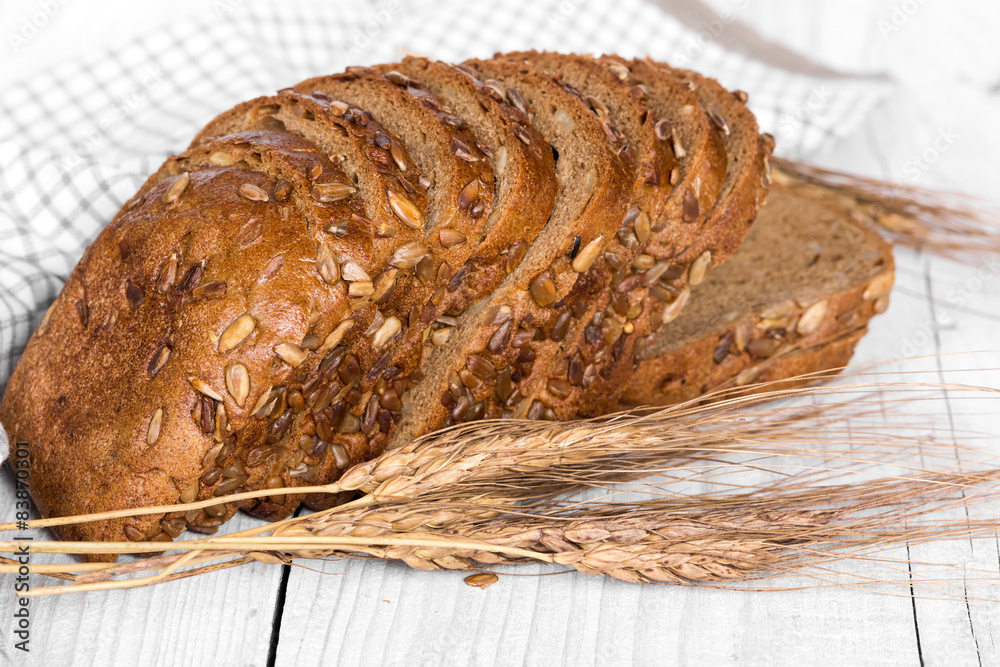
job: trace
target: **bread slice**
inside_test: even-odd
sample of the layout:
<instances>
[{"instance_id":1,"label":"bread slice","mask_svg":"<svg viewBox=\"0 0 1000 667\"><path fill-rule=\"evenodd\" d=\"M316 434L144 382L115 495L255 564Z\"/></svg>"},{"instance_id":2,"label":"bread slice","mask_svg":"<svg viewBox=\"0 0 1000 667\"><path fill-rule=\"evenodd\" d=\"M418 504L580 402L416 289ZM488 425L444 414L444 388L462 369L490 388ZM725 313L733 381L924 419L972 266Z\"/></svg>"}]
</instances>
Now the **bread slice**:
<instances>
[{"instance_id":1,"label":"bread slice","mask_svg":"<svg viewBox=\"0 0 1000 667\"><path fill-rule=\"evenodd\" d=\"M729 230L735 219L748 228L754 221L753 213L766 202L767 188L771 184L770 156L774 148L774 138L768 134L760 134L756 119L746 106L748 95L743 91L730 92L715 80L688 70L672 68L665 64L647 61L653 67L665 72L683 82L695 93L709 117L722 135L727 157L727 170L721 193L701 232L711 237L723 230ZM729 244L721 244L712 257L711 265L717 265L739 247L742 237L729 233L722 236Z\"/></svg>"},{"instance_id":2,"label":"bread slice","mask_svg":"<svg viewBox=\"0 0 1000 667\"><path fill-rule=\"evenodd\" d=\"M475 252L479 272L488 267L499 271L504 263L500 248L488 248L477 241L484 238L494 204L495 175L492 161L481 148L477 137L463 120L452 114L447 106L428 90L416 87L403 75L382 76L375 69L352 67L345 73L309 79L293 87L301 94L318 94L362 108L399 138L406 146L428 184L428 215L425 224L425 243L429 249L421 271L427 282L438 282L441 289L433 303L438 311L458 314L471 302L482 297L482 293L444 288L454 279L456 288L473 267L466 265ZM454 243L450 240L454 234L474 242ZM541 218L545 218L549 211L541 211Z\"/></svg>"},{"instance_id":3,"label":"bread slice","mask_svg":"<svg viewBox=\"0 0 1000 667\"><path fill-rule=\"evenodd\" d=\"M678 253L678 247L689 247L720 193L726 167L724 148L719 134L688 88L659 70L649 75L659 83L652 96L631 74L626 63L616 59L543 52L517 52L503 57L526 62L555 76L568 89L587 100L596 113L621 133L628 155L636 165L632 207L614 238L607 240L592 271L595 275L590 285L611 285L576 297L591 304L580 324L566 331L556 330L564 345L550 360L539 377L522 383L522 390L550 408L558 420L601 413L613 407L633 370L633 345L659 327L669 302L662 299L652 309L648 293L664 276L673 289L682 290L687 281L687 265L698 255ZM678 131L695 136L691 152L684 149ZM745 234L745 220L731 221L734 233ZM688 114L682 114L680 100L689 95ZM711 255L713 238L706 238L704 251ZM676 299L671 314L683 306L685 298ZM662 88L670 89L670 96L659 100ZM601 272L612 276L600 281Z\"/></svg>"},{"instance_id":4,"label":"bread slice","mask_svg":"<svg viewBox=\"0 0 1000 667\"><path fill-rule=\"evenodd\" d=\"M515 97L513 102L496 90L484 85L481 80L456 66L422 58L409 57L398 63L375 66L375 70L398 82L406 82L405 91L423 101L431 94L456 119L475 136L477 145L492 163L495 181L495 196L492 210L480 237L466 240L448 239L447 243L468 243L473 250L460 283L450 284L449 289L467 290L473 298L489 292L506 275L506 270L490 270L507 264L504 256L511 247L520 248L528 245L549 219L559 186L556 176L553 156L543 138L530 123L522 101ZM438 341L448 333L446 329L436 328ZM447 327L446 323L437 323L435 327Z\"/></svg>"},{"instance_id":5,"label":"bread slice","mask_svg":"<svg viewBox=\"0 0 1000 667\"><path fill-rule=\"evenodd\" d=\"M522 100L533 124L557 154L556 171L560 186L551 218L513 269L491 295L464 313L447 342L435 352L425 369L426 379L412 391L408 410L391 440L390 447L450 423L476 418L510 416L543 417L544 406L536 406L516 388L519 379L530 375L535 358L547 359L560 345L543 335L565 310L567 296L583 274L574 270L570 254L577 239L582 247L616 233L628 208L632 179L631 171L618 156L617 138L609 134L587 104L544 73L525 65L504 60L465 62L463 69L497 89L500 94Z\"/></svg>"},{"instance_id":6,"label":"bread slice","mask_svg":"<svg viewBox=\"0 0 1000 667\"><path fill-rule=\"evenodd\" d=\"M639 364L622 399L624 405L667 405L696 398L713 389L792 377L800 374L836 369L847 364L872 315L886 311L894 270L891 246L875 233L853 224L849 211L806 194L775 186L744 244L734 256L693 290L690 304L676 320L668 324L637 353Z\"/></svg>"}]
</instances>

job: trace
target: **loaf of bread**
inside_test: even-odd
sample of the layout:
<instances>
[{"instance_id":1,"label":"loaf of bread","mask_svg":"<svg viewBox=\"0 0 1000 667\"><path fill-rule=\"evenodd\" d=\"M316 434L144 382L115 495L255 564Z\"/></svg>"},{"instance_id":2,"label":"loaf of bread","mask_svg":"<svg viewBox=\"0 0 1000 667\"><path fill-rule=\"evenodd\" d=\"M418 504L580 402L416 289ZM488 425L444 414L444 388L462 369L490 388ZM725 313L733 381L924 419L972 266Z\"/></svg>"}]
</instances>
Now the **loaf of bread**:
<instances>
[{"instance_id":1,"label":"loaf of bread","mask_svg":"<svg viewBox=\"0 0 1000 667\"><path fill-rule=\"evenodd\" d=\"M569 419L613 409L648 352L659 349L664 324L678 317L710 270L735 252L766 198L773 139L760 135L743 93L730 93L714 81L655 62L528 52L452 65L420 59L319 77L231 109L206 125L186 151L164 163L91 244L27 346L0 406L0 418L14 440L31 441L34 499L48 517L222 496L239 491L312 485L334 481L345 468L450 423L489 418ZM59 531L66 539L170 540L186 529L212 533L240 507L268 520L287 516L304 500L316 508L342 499L289 494L190 512L84 524Z\"/></svg>"}]
</instances>

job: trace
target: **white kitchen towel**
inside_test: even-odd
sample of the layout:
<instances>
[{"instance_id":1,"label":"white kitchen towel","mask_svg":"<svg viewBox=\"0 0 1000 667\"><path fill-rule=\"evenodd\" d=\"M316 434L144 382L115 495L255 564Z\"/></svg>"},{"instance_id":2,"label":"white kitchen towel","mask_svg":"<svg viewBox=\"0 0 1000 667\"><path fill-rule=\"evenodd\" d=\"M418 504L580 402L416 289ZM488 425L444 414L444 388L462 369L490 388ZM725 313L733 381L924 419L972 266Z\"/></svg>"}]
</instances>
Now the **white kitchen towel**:
<instances>
[{"instance_id":1,"label":"white kitchen towel","mask_svg":"<svg viewBox=\"0 0 1000 667\"><path fill-rule=\"evenodd\" d=\"M498 4L450 0L378 0L324 3L256 0L213 0L200 18L174 24L79 60L31 76L0 91L0 392L33 330L85 248L167 154L179 152L208 120L237 102L274 91L309 76L338 71L349 65L393 61L410 52L451 61L528 48L654 57L716 77L729 88L746 90L763 129L776 134L780 154L802 158L831 140L851 133L890 87L885 81L842 77L820 78L792 73L722 49L715 40L737 21L745 0L732 0L733 7L693 27L684 26L653 3L642 0L514 0Z\"/></svg>"}]
</instances>

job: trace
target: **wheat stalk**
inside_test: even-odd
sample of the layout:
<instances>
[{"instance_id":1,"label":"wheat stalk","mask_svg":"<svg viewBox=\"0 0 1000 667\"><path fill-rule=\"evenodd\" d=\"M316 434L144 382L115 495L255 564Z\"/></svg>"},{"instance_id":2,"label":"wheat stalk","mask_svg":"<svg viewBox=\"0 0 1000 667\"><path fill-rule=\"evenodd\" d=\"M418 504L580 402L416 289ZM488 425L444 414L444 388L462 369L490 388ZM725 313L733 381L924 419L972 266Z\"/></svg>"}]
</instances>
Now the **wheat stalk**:
<instances>
[{"instance_id":1,"label":"wheat stalk","mask_svg":"<svg viewBox=\"0 0 1000 667\"><path fill-rule=\"evenodd\" d=\"M846 210L857 223L880 230L896 245L925 249L955 260L964 261L985 255L991 256L1000 251L1000 234L996 224L1000 217L1000 206L965 194L947 193L827 170L792 160L772 158L776 183L795 189L802 189L819 198L835 202Z\"/></svg>"},{"instance_id":2,"label":"wheat stalk","mask_svg":"<svg viewBox=\"0 0 1000 667\"><path fill-rule=\"evenodd\" d=\"M955 448L926 442L919 424L908 424L896 435L863 420L924 400L921 391L962 388L987 397L993 390L956 385L862 382L836 387L813 387L745 395L739 391L722 392L710 405L691 403L646 414L619 414L606 419L564 424L510 421L464 425L429 436L350 470L332 489L356 488L369 494L345 506L228 535L176 542L169 547L183 552L123 565L51 568L49 574L73 574L75 585L36 590L36 594L144 586L239 563L212 563L223 558L283 563L293 558L347 553L399 558L419 567L479 568L484 563L530 559L561 563L595 573L599 559L619 558L603 567L610 575L629 580L661 581L700 571L700 582L738 570L759 572L793 566L786 548L737 536L736 542L750 544L758 566L740 569L753 560L711 560L720 554L740 552L739 543L702 541L686 552L650 536L632 544L577 544L557 532L573 522L604 521L622 515L655 523L668 520L648 513L669 511L674 522L680 502L738 516L768 500L772 518L798 516L789 493L800 489L814 506L831 497L829 485L818 496L815 487L846 475L871 475L861 485L843 485L841 493L875 493L882 483L907 484L906 474L918 473L921 485L942 487L948 494L979 482L958 473L935 479L921 467L908 464L915 454L949 461ZM587 488L606 488L655 472L661 479L649 488L663 497L634 506L580 501L564 494ZM75 553L157 552L164 544L35 542L32 550ZM678 497L673 480L700 480L734 492L727 496ZM748 469L778 471L778 482L753 486L721 479L730 471ZM810 406L760 407L765 401L802 397L840 401ZM872 465L893 462L899 474L867 472ZM112 577L146 571L158 573L138 579L111 582ZM654 559L658 549L665 559L644 574L638 564ZM545 530L546 542L529 540L526 531ZM814 538L817 553L835 546ZM557 537L574 548L551 549ZM897 517L900 521L912 519L917 507ZM754 458L736 463L725 459L734 455ZM65 521L94 520L93 514ZM146 511L124 509L120 515Z\"/></svg>"}]
</instances>

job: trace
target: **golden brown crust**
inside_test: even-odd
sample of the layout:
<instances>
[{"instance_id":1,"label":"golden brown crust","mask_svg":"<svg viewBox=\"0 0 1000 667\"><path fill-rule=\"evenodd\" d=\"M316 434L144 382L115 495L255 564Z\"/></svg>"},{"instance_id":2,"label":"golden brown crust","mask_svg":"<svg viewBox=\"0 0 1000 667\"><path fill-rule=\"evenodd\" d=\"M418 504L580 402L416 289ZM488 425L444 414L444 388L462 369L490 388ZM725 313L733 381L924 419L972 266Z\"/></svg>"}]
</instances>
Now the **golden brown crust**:
<instances>
[{"instance_id":1,"label":"golden brown crust","mask_svg":"<svg viewBox=\"0 0 1000 667\"><path fill-rule=\"evenodd\" d=\"M201 475L201 458L216 440L224 441L249 420L249 409L264 388L287 379L293 369L275 355L275 345L301 342L310 328L310 303L323 313L316 327L332 328L348 305L343 285L328 286L316 272L317 246L325 241L324 225L365 214L363 203L354 196L311 210L299 203L310 194L298 185L284 198L274 195L278 177L236 165L207 168L169 177L155 176L88 248L46 320L31 339L2 402L2 418L12 438L33 441L33 495L45 515L65 515L172 502ZM160 534L159 517L153 516L63 528L63 537L109 540L153 538ZM368 266L371 243L367 229L355 229L338 247L346 258ZM249 391L240 405L226 387L226 368L241 363L249 379ZM217 416L223 405L229 424L209 421L207 434L191 414L207 400ZM251 325L231 349L219 337L244 314ZM321 158L321 183L347 182L343 173ZM275 143L259 150L295 159L286 138L273 138Z\"/></svg>"}]
</instances>

